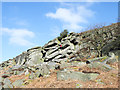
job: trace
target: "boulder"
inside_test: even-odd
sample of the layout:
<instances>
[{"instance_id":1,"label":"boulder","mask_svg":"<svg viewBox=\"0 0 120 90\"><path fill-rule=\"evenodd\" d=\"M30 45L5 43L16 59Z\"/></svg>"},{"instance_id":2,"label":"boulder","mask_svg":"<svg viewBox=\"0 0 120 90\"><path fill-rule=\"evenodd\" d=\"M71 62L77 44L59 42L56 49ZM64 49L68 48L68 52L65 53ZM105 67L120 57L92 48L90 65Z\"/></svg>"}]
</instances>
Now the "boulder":
<instances>
[{"instance_id":1,"label":"boulder","mask_svg":"<svg viewBox=\"0 0 120 90\"><path fill-rule=\"evenodd\" d=\"M48 62L48 69L50 70L54 70L55 69L55 65L58 63L52 62Z\"/></svg>"},{"instance_id":2,"label":"boulder","mask_svg":"<svg viewBox=\"0 0 120 90\"><path fill-rule=\"evenodd\" d=\"M4 78L0 76L0 83L3 82Z\"/></svg>"},{"instance_id":3,"label":"boulder","mask_svg":"<svg viewBox=\"0 0 120 90\"><path fill-rule=\"evenodd\" d=\"M19 65L22 65L26 63L27 52L26 51L24 52L20 55L18 57L17 56L15 60L18 62L15 62ZM18 60L17 61L17 59L18 59Z\"/></svg>"},{"instance_id":4,"label":"boulder","mask_svg":"<svg viewBox=\"0 0 120 90\"><path fill-rule=\"evenodd\" d=\"M42 76L42 72L40 70L36 70L35 75L37 76L35 77L39 77Z\"/></svg>"},{"instance_id":5,"label":"boulder","mask_svg":"<svg viewBox=\"0 0 120 90\"><path fill-rule=\"evenodd\" d=\"M3 84L3 88L13 88L13 86L11 82L8 78L5 78L3 82L4 86Z\"/></svg>"},{"instance_id":6,"label":"boulder","mask_svg":"<svg viewBox=\"0 0 120 90\"><path fill-rule=\"evenodd\" d=\"M17 88L22 86L24 83L24 79L19 79L21 80L16 80L16 81L12 83L14 87L18 87Z\"/></svg>"},{"instance_id":7,"label":"boulder","mask_svg":"<svg viewBox=\"0 0 120 90\"><path fill-rule=\"evenodd\" d=\"M29 75L30 74L28 69L25 69L25 75Z\"/></svg>"},{"instance_id":8,"label":"boulder","mask_svg":"<svg viewBox=\"0 0 120 90\"><path fill-rule=\"evenodd\" d=\"M44 75L42 76L47 75L50 73L50 72L47 65L42 65L42 67L40 68L42 71L41 75Z\"/></svg>"},{"instance_id":9,"label":"boulder","mask_svg":"<svg viewBox=\"0 0 120 90\"><path fill-rule=\"evenodd\" d=\"M115 40L113 40L114 37L111 38L113 39L105 45L102 49L102 54L105 55L114 50L120 50L120 36ZM118 35L119 35L119 34L118 33Z\"/></svg>"},{"instance_id":10,"label":"boulder","mask_svg":"<svg viewBox=\"0 0 120 90\"><path fill-rule=\"evenodd\" d=\"M2 83L0 81L0 90L2 90L3 86L2 88Z\"/></svg>"},{"instance_id":11,"label":"boulder","mask_svg":"<svg viewBox=\"0 0 120 90\"><path fill-rule=\"evenodd\" d=\"M35 73L31 72L29 76L29 79L35 79L36 78Z\"/></svg>"},{"instance_id":12,"label":"boulder","mask_svg":"<svg viewBox=\"0 0 120 90\"><path fill-rule=\"evenodd\" d=\"M28 50L27 54L29 55L27 55L26 64L29 66L33 66L42 62L44 62L44 59L42 58L43 56L42 52L42 48L34 48L29 50Z\"/></svg>"},{"instance_id":13,"label":"boulder","mask_svg":"<svg viewBox=\"0 0 120 90\"><path fill-rule=\"evenodd\" d=\"M96 62L92 62L94 63L88 64L89 69L90 68L94 68L99 69L103 71L109 71L113 69L113 68L108 65L104 63Z\"/></svg>"},{"instance_id":14,"label":"boulder","mask_svg":"<svg viewBox=\"0 0 120 90\"><path fill-rule=\"evenodd\" d=\"M74 66L83 67L86 65L86 62L79 62L75 61L71 63L73 67Z\"/></svg>"},{"instance_id":15,"label":"boulder","mask_svg":"<svg viewBox=\"0 0 120 90\"><path fill-rule=\"evenodd\" d=\"M74 71L61 71L57 72L57 79L60 80L70 80L68 79L75 80L80 80L84 81L95 80L99 74L97 73L85 73Z\"/></svg>"},{"instance_id":16,"label":"boulder","mask_svg":"<svg viewBox=\"0 0 120 90\"><path fill-rule=\"evenodd\" d=\"M21 69L23 67L20 65L14 65L12 68L12 70L16 69L14 70L18 69Z\"/></svg>"},{"instance_id":17,"label":"boulder","mask_svg":"<svg viewBox=\"0 0 120 90\"><path fill-rule=\"evenodd\" d=\"M49 68L50 68L48 64L47 66L47 62L45 63L44 63L38 66L37 67L35 72L38 73L40 73L41 77L42 76L50 74ZM39 76L38 74L37 76Z\"/></svg>"},{"instance_id":18,"label":"boulder","mask_svg":"<svg viewBox=\"0 0 120 90\"><path fill-rule=\"evenodd\" d=\"M14 75L20 75L24 74L24 71L14 71Z\"/></svg>"},{"instance_id":19,"label":"boulder","mask_svg":"<svg viewBox=\"0 0 120 90\"><path fill-rule=\"evenodd\" d=\"M115 54L111 52L112 53L109 53L110 56L106 61L107 64L113 63L118 61L118 60L115 55Z\"/></svg>"}]
</instances>

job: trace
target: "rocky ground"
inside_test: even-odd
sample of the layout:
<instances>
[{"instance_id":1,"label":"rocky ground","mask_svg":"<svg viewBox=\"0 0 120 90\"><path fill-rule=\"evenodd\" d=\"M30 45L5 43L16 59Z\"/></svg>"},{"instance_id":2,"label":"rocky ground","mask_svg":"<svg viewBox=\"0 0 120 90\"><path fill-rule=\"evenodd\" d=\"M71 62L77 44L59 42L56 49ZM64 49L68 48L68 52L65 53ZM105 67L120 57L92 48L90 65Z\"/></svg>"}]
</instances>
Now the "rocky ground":
<instances>
[{"instance_id":1,"label":"rocky ground","mask_svg":"<svg viewBox=\"0 0 120 90\"><path fill-rule=\"evenodd\" d=\"M119 23L116 23L111 25L80 33L76 33L72 32L68 34L62 33L60 37L55 38L55 39L50 41L42 47L36 47L29 49L12 59L10 59L0 64L0 89L5 88L118 88L118 78L120 74L119 72L118 74L118 66L120 58L120 30Z\"/></svg>"},{"instance_id":2,"label":"rocky ground","mask_svg":"<svg viewBox=\"0 0 120 90\"><path fill-rule=\"evenodd\" d=\"M103 66L102 65L103 65L100 61L101 59L97 61L95 61L91 63L87 64L84 62L75 61L68 63L64 63L60 65L60 67L53 70L53 69L50 70L50 74L49 75L41 76L36 78L32 78L32 80L29 75L25 75L25 73L23 73L20 75L13 75L9 76L9 73L4 71L10 70L8 69L11 67L5 68L6 69L0 71L0 78L1 76L4 79L3 84L4 87L17 88L118 88L118 60L117 62L118 57L116 55L116 60L113 62L109 62L109 64L108 65L112 68L110 68ZM77 74L81 77L78 77L77 78L75 72L81 72ZM102 64L101 66L97 65L96 63ZM85 74L81 76L81 73L83 73ZM92 74L91 77L90 76L90 74ZM60 76L64 75L63 76L63 77ZM65 74L60 74L63 73ZM5 81L5 86L4 84ZM88 73L89 75L87 75ZM94 65L95 64L95 67ZM1 78L0 79L1 81Z\"/></svg>"}]
</instances>

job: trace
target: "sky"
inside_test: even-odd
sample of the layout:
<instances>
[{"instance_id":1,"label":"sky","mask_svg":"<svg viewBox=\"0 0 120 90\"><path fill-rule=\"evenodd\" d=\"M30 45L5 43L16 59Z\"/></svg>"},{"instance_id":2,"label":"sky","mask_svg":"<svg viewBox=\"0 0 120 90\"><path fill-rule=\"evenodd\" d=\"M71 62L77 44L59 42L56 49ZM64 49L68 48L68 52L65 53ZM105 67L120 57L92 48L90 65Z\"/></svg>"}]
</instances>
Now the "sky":
<instances>
[{"instance_id":1,"label":"sky","mask_svg":"<svg viewBox=\"0 0 120 90\"><path fill-rule=\"evenodd\" d=\"M111 23L115 23L117 22L118 14L118 3L116 2L68 2L20 2L3 2L2 5L2 32L0 35L2 38L2 55L0 58L0 62L10 59L20 54L30 48L37 46L42 46L59 35L64 29L66 29L70 32L74 32L79 33L88 29L92 26L97 25L95 24L104 25L110 25Z\"/></svg>"}]
</instances>

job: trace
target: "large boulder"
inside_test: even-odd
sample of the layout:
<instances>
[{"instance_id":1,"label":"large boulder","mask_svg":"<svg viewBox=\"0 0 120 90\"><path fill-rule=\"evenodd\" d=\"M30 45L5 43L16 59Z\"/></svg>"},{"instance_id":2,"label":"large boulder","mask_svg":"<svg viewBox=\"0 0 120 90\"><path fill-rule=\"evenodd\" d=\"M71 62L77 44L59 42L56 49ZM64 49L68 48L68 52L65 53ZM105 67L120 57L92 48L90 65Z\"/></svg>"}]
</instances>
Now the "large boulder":
<instances>
[{"instance_id":1,"label":"large boulder","mask_svg":"<svg viewBox=\"0 0 120 90\"><path fill-rule=\"evenodd\" d=\"M16 80L16 81L12 83L14 87L18 87L17 88L22 86L23 85L25 80L23 79L19 79L21 80Z\"/></svg>"},{"instance_id":2,"label":"large boulder","mask_svg":"<svg viewBox=\"0 0 120 90\"><path fill-rule=\"evenodd\" d=\"M27 52L26 51L24 52L15 58L15 61L17 65L21 65L25 64L27 55Z\"/></svg>"},{"instance_id":3,"label":"large boulder","mask_svg":"<svg viewBox=\"0 0 120 90\"><path fill-rule=\"evenodd\" d=\"M3 82L4 86L3 84L3 88L13 88L13 86L11 82L8 78L5 78Z\"/></svg>"},{"instance_id":4,"label":"large boulder","mask_svg":"<svg viewBox=\"0 0 120 90\"><path fill-rule=\"evenodd\" d=\"M44 59L42 58L43 56L42 52L42 48L40 47L36 48L33 48L28 50L27 53L28 54L27 57L26 64L30 66L35 66L33 65L40 64L42 62L44 62Z\"/></svg>"},{"instance_id":5,"label":"large boulder","mask_svg":"<svg viewBox=\"0 0 120 90\"><path fill-rule=\"evenodd\" d=\"M3 82L4 78L3 80L3 77L0 76L0 83Z\"/></svg>"},{"instance_id":6,"label":"large boulder","mask_svg":"<svg viewBox=\"0 0 120 90\"><path fill-rule=\"evenodd\" d=\"M70 80L68 79L75 80L80 80L84 81L95 80L99 74L97 73L85 73L74 71L69 71L65 70L67 71L61 71L57 72L57 79L60 80Z\"/></svg>"},{"instance_id":7,"label":"large boulder","mask_svg":"<svg viewBox=\"0 0 120 90\"><path fill-rule=\"evenodd\" d=\"M109 52L116 50L120 50L120 35L117 39L113 40L112 40L102 48L102 51L103 55L109 54Z\"/></svg>"}]
</instances>

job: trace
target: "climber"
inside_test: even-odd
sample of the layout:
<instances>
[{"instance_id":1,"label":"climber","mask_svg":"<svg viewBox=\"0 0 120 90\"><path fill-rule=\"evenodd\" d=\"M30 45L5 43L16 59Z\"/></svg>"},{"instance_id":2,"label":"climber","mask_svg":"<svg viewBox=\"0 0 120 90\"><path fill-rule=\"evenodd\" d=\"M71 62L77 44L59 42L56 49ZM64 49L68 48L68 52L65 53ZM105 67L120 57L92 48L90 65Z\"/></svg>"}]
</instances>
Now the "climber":
<instances>
[{"instance_id":1,"label":"climber","mask_svg":"<svg viewBox=\"0 0 120 90\"><path fill-rule=\"evenodd\" d=\"M62 45L59 46L62 47Z\"/></svg>"},{"instance_id":2,"label":"climber","mask_svg":"<svg viewBox=\"0 0 120 90\"><path fill-rule=\"evenodd\" d=\"M59 45L60 49L62 49L62 45L60 43Z\"/></svg>"}]
</instances>

